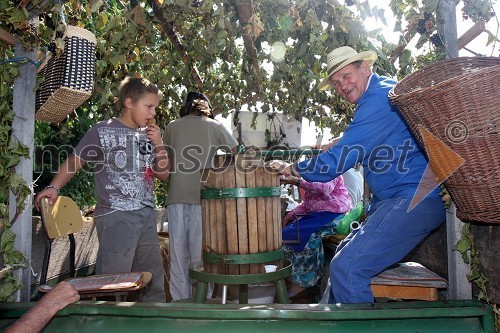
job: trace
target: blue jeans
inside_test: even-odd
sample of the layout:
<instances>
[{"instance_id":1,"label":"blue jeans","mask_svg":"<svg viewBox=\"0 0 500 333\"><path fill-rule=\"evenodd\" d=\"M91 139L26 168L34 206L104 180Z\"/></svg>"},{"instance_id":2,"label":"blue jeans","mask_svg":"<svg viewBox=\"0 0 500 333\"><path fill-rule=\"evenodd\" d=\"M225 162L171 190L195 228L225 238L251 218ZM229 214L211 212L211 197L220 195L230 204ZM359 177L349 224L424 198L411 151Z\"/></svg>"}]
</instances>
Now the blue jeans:
<instances>
[{"instance_id":1,"label":"blue jeans","mask_svg":"<svg viewBox=\"0 0 500 333\"><path fill-rule=\"evenodd\" d=\"M441 225L446 219L444 206L439 197L424 199L408 213L407 210L412 198L399 198L383 200L370 207L367 218L362 224L360 228L350 233L338 246L334 257L331 262L330 271L331 289L329 303L369 303L375 301L370 286L371 278L390 266L398 262L432 231Z\"/></svg>"}]
</instances>

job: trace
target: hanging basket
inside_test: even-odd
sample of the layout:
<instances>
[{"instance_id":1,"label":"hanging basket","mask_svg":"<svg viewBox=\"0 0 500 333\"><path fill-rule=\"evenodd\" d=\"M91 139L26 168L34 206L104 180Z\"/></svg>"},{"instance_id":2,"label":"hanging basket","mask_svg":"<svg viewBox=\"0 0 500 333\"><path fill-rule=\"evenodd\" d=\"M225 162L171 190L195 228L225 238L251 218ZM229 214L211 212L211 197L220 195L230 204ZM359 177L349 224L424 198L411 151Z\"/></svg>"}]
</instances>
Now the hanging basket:
<instances>
[{"instance_id":1,"label":"hanging basket","mask_svg":"<svg viewBox=\"0 0 500 333\"><path fill-rule=\"evenodd\" d=\"M50 122L59 122L65 119L72 112L90 97L92 93L94 81L95 52L96 38L92 33L82 28L73 26L68 26L63 37L64 45L64 49L63 54L59 57L52 56L47 63L39 73L39 75L44 77L44 80L36 94L35 119Z\"/></svg>"},{"instance_id":2,"label":"hanging basket","mask_svg":"<svg viewBox=\"0 0 500 333\"><path fill-rule=\"evenodd\" d=\"M457 58L436 62L404 78L389 92L390 101L397 105L415 137L430 158L431 166L438 179L445 179L444 183L457 208L457 217L464 221L491 223L500 223L500 150L499 146L500 114L500 58L484 57L486 58ZM429 145L429 140L425 146L420 128L426 129L436 137L440 147ZM462 163L456 170L449 167L456 163L458 157ZM442 150L442 144L449 148Z\"/></svg>"}]
</instances>

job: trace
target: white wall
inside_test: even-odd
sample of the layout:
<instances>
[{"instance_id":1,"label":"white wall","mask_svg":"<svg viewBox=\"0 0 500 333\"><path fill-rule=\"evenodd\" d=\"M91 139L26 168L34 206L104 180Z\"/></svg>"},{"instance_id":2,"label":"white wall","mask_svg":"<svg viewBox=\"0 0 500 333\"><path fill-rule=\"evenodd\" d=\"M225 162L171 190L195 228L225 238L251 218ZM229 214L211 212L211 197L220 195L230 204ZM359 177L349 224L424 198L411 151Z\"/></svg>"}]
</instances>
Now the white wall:
<instances>
[{"instance_id":1,"label":"white wall","mask_svg":"<svg viewBox=\"0 0 500 333\"><path fill-rule=\"evenodd\" d=\"M302 123L292 118L290 119L286 116L282 114L277 114L275 122L277 131L281 125L286 135L285 142L292 148L298 148L306 146L311 147L319 146L323 142L327 142L331 137L329 130L325 130L323 136L319 135L319 132L313 122L309 122L307 119L303 119ZM242 137L244 145L252 145L260 147L266 147L267 143L265 140L265 131L267 127L273 136L274 129L266 113L259 113L257 117L257 121L255 130L251 126L253 116L253 112L245 111L240 111L239 118L242 125ZM227 129L231 132L234 138L237 139L238 133L232 121L232 113L226 119L219 115L215 118L223 123Z\"/></svg>"}]
</instances>

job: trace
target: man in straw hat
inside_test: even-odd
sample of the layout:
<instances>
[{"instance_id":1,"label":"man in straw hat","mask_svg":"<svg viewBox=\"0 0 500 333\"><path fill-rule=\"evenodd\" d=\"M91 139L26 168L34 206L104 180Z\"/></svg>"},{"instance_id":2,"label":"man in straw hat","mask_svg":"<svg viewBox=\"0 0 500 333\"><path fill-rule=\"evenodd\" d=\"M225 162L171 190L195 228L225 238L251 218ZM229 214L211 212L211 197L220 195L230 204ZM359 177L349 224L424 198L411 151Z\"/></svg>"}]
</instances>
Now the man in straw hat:
<instances>
[{"instance_id":1,"label":"man in straw hat","mask_svg":"<svg viewBox=\"0 0 500 333\"><path fill-rule=\"evenodd\" d=\"M321 90L332 89L343 98L356 106L352 122L336 145L332 145L327 151L312 158L292 165L279 161L272 161L270 165L285 175L292 174L303 178L308 181L328 181L340 175L360 162L365 172L365 178L373 194L370 204L366 209L366 218L359 229L352 231L338 247L330 267L331 291L329 297L329 303L362 303L375 301L370 286L370 279L388 267L399 261L433 230L440 226L445 220L445 210L439 195L439 188L433 184L433 190L426 196L417 191L429 161L419 148L395 106L390 104L388 93L397 81L372 73L371 68L377 58L375 51L356 52L352 47L342 46L327 55L327 76L317 87ZM416 197L417 203L411 201Z\"/></svg>"}]
</instances>

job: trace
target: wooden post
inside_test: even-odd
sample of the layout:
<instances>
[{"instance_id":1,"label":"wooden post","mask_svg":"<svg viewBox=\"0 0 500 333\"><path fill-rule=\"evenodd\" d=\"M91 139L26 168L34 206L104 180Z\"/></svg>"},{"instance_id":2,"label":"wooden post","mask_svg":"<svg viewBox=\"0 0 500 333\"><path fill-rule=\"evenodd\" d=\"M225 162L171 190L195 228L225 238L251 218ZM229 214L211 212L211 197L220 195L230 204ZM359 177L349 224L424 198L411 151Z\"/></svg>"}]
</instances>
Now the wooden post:
<instances>
[{"instance_id":1,"label":"wooden post","mask_svg":"<svg viewBox=\"0 0 500 333\"><path fill-rule=\"evenodd\" d=\"M455 205L453 204L447 211L447 218L446 222L447 236L448 270L448 300L467 300L472 299L472 287L470 282L468 281L467 276L470 270L470 265L463 262L461 253L452 249L461 237L461 230L464 224L462 221L457 218L456 213Z\"/></svg>"},{"instance_id":2,"label":"wooden post","mask_svg":"<svg viewBox=\"0 0 500 333\"><path fill-rule=\"evenodd\" d=\"M472 290L471 285L466 276L470 269L469 265L464 263L460 253L452 249L461 237L461 231L463 224L456 216L456 212L453 205L447 212L446 229L447 227L448 267L448 278L449 282L448 295L448 299L453 300L463 299L472 299ZM438 17L445 18L445 21L438 20L438 30L446 49L446 58L453 58L458 57L457 29L456 18L456 6L457 4L455 0L443 0L439 2L438 11Z\"/></svg>"},{"instance_id":3,"label":"wooden post","mask_svg":"<svg viewBox=\"0 0 500 333\"><path fill-rule=\"evenodd\" d=\"M16 171L30 187L32 183L33 165L34 135L35 93L36 79L36 68L31 62L27 62L19 66L20 74L14 81L13 110L15 114L12 125L12 140L17 140L29 147L31 156L28 158L21 158L20 162L16 167ZM12 230L16 236L14 247L25 255L29 262L29 267L15 270L15 275L24 286L23 290L17 291L14 295L14 301L30 301L31 269L32 229L32 196L27 199L25 210L20 213L16 221L12 226ZM16 57L26 57L36 61L36 49L29 50L25 50L20 43L16 43ZM16 213L16 196L11 192L9 200L9 219L12 220ZM34 26L38 25L38 18L33 15L29 21Z\"/></svg>"},{"instance_id":4,"label":"wooden post","mask_svg":"<svg viewBox=\"0 0 500 333\"><path fill-rule=\"evenodd\" d=\"M458 57L457 31L456 14L456 8L457 2L454 0L443 0L439 1L438 12L438 17L437 24L438 32L443 42L446 52L446 58L454 58Z\"/></svg>"}]
</instances>

